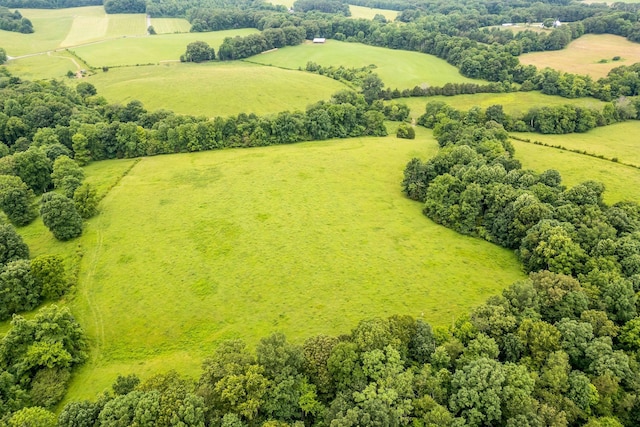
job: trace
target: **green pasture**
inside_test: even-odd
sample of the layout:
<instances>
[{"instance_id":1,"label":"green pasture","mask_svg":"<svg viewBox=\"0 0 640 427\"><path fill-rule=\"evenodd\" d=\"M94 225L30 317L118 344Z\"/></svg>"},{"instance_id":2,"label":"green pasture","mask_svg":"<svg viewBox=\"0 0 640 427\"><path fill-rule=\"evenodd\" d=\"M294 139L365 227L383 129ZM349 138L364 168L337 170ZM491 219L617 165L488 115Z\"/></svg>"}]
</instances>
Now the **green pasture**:
<instances>
[{"instance_id":1,"label":"green pasture","mask_svg":"<svg viewBox=\"0 0 640 427\"><path fill-rule=\"evenodd\" d=\"M514 253L434 224L421 214L421 205L404 197L399 188L404 166L413 157L429 158L437 152L437 145L427 130L418 129L418 139L364 138L142 158L102 201L99 215L88 222L82 238L62 245L70 251L82 250L79 287L70 306L91 339L92 358L74 377L68 399L93 398L120 374L137 373L143 376L173 368L192 375L221 339L242 338L252 344L273 331L283 331L296 344L313 335L346 333L365 317L407 314L444 326L507 285L524 277ZM88 179L105 190L131 165L130 161L102 162L87 168ZM47 253L54 239L40 229L41 235L27 233L27 243Z\"/></svg>"},{"instance_id":2,"label":"green pasture","mask_svg":"<svg viewBox=\"0 0 640 427\"><path fill-rule=\"evenodd\" d=\"M366 19L370 20L379 14L385 17L389 21L394 21L397 16L398 16L399 12L393 10L373 8L360 6L350 5L351 17L355 19Z\"/></svg>"},{"instance_id":3,"label":"green pasture","mask_svg":"<svg viewBox=\"0 0 640 427\"><path fill-rule=\"evenodd\" d=\"M241 113L269 114L287 110L304 110L308 105L321 100L328 100L333 93L347 88L342 83L318 75L240 62L194 64L190 63L168 63L157 66L114 68L106 72L100 72L83 80L94 84L99 94L104 96L109 102L126 103L134 99L142 101L148 110L169 109L181 114L204 115L208 117L234 115Z\"/></svg>"},{"instance_id":4,"label":"green pasture","mask_svg":"<svg viewBox=\"0 0 640 427\"><path fill-rule=\"evenodd\" d=\"M570 187L587 180L595 180L604 183L606 188L604 198L607 203L613 203L625 200L640 201L640 170L617 163L563 150L523 142L515 140L511 140L516 150L516 156L522 163L523 167L540 172L549 169L556 169L561 173L564 185Z\"/></svg>"},{"instance_id":5,"label":"green pasture","mask_svg":"<svg viewBox=\"0 0 640 427\"><path fill-rule=\"evenodd\" d=\"M199 33L167 34L132 38L121 38L109 40L99 43L87 45L70 49L93 67L116 66L156 63L163 61L179 61L180 55L184 54L189 43L196 41L205 41L217 51L226 37L245 36L259 31L255 29L240 29L224 31Z\"/></svg>"},{"instance_id":6,"label":"green pasture","mask_svg":"<svg viewBox=\"0 0 640 427\"><path fill-rule=\"evenodd\" d=\"M562 105L569 104L589 108L602 109L606 103L592 98L584 98L570 99L557 96L546 95L536 91L530 92L490 93L482 93L467 95L443 96L419 97L401 98L390 101L407 105L411 110L411 116L417 118L425 112L426 105L430 102L441 101L459 110L467 111L475 106L485 109L490 106L495 105L502 105L504 112L510 115L518 115L526 113L530 108L536 107Z\"/></svg>"},{"instance_id":7,"label":"green pasture","mask_svg":"<svg viewBox=\"0 0 640 427\"><path fill-rule=\"evenodd\" d=\"M21 13L32 21L35 31L31 34L22 34L4 31L0 31L0 38L2 46L10 56L19 56L41 52L113 38L146 34L146 20L144 14L121 14L107 15L101 5L92 7L72 8L52 10L34 9L20 9Z\"/></svg>"},{"instance_id":8,"label":"green pasture","mask_svg":"<svg viewBox=\"0 0 640 427\"><path fill-rule=\"evenodd\" d=\"M539 68L548 67L566 72L589 75L594 78L605 77L610 70L621 65L630 65L640 61L640 44L632 42L623 37L609 34L587 34L573 41L564 49L556 51L539 52L524 54L519 57L522 64L529 65L534 65ZM621 56L621 61L612 61L613 56ZM600 60L608 60L601 64Z\"/></svg>"},{"instance_id":9,"label":"green pasture","mask_svg":"<svg viewBox=\"0 0 640 427\"><path fill-rule=\"evenodd\" d=\"M19 76L24 79L35 80L46 80L54 78L59 79L67 79L66 75L69 70L75 72L79 69L88 69L89 67L77 58L64 50L53 52L49 52L45 54L30 56L13 60L5 64L13 75Z\"/></svg>"},{"instance_id":10,"label":"green pasture","mask_svg":"<svg viewBox=\"0 0 640 427\"><path fill-rule=\"evenodd\" d=\"M447 83L482 82L462 76L457 69L445 61L434 56L420 53L372 46L356 43L341 42L334 40L328 40L323 44L315 44L308 42L298 46L288 47L251 57L248 61L291 69L305 68L307 62L312 61L324 66L330 66L361 67L374 64L378 67L373 71L378 74L387 87L403 89L412 88L417 85L426 84L433 86L441 86Z\"/></svg>"},{"instance_id":11,"label":"green pasture","mask_svg":"<svg viewBox=\"0 0 640 427\"><path fill-rule=\"evenodd\" d=\"M640 134L640 121L629 121L608 126L596 128L586 133L577 133L565 135L545 135L529 133L513 133L513 135L533 141L539 141L549 145L562 146L568 149L585 151L591 154L602 155L609 159L617 158L621 162L630 164L640 166L640 142L635 136Z\"/></svg>"},{"instance_id":12,"label":"green pasture","mask_svg":"<svg viewBox=\"0 0 640 427\"><path fill-rule=\"evenodd\" d=\"M190 31L191 25L186 19L174 18L151 18L151 24L158 35L159 34L186 33Z\"/></svg>"}]
</instances>

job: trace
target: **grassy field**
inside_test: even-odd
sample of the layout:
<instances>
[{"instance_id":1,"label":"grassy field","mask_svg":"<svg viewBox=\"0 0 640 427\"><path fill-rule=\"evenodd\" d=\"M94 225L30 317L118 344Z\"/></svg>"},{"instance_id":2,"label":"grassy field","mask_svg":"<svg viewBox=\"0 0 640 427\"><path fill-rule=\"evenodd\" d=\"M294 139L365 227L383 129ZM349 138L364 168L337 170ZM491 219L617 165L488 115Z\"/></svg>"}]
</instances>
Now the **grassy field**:
<instances>
[{"instance_id":1,"label":"grassy field","mask_svg":"<svg viewBox=\"0 0 640 427\"><path fill-rule=\"evenodd\" d=\"M621 65L630 65L640 60L640 44L631 42L620 36L606 34L602 35L587 34L571 42L565 49L557 51L528 53L520 56L520 63L527 65L534 65L539 68L548 67L571 73L586 74L596 78L604 77L612 69ZM613 56L621 56L621 61L612 61ZM607 60L606 64L598 62L603 59Z\"/></svg>"},{"instance_id":2,"label":"grassy field","mask_svg":"<svg viewBox=\"0 0 640 427\"><path fill-rule=\"evenodd\" d=\"M416 97L396 99L390 102L402 103L410 107L412 117L416 118L423 114L427 103L435 101L441 101L446 103L457 109L466 111L475 106L485 109L490 106L499 104L503 106L503 110L508 114L512 114L517 115L525 112L532 107L537 106L570 104L585 107L601 109L605 104L604 102L591 98L570 99L557 96L546 95L539 92L515 92L511 93L487 93L468 95L421 97Z\"/></svg>"},{"instance_id":3,"label":"grassy field","mask_svg":"<svg viewBox=\"0 0 640 427\"><path fill-rule=\"evenodd\" d=\"M326 44L314 44L309 42L298 46L288 47L271 52L251 57L250 61L263 64L292 69L304 68L308 62L312 61L324 66L330 66L361 67L374 64L378 67L374 70L388 87L403 89L426 83L432 86L440 86L450 82L480 82L462 76L455 67L436 57L416 52L403 51L371 46L355 43L341 42L334 40L327 40Z\"/></svg>"},{"instance_id":4,"label":"grassy field","mask_svg":"<svg viewBox=\"0 0 640 427\"><path fill-rule=\"evenodd\" d=\"M100 94L104 96L111 102L125 103L133 99L141 100L147 109L169 109L181 114L204 115L211 117L219 115L233 115L243 112L247 113L266 114L288 110L304 110L309 104L330 98L331 94L346 88L343 84L321 76L240 62L197 64L169 63L158 66L115 68L105 73L101 72L84 80L94 84Z\"/></svg>"},{"instance_id":5,"label":"grassy field","mask_svg":"<svg viewBox=\"0 0 640 427\"><path fill-rule=\"evenodd\" d=\"M255 29L241 29L235 30L201 33L170 34L131 38L121 38L70 49L93 67L112 66L119 66L156 63L163 61L179 61L180 55L184 54L189 43L196 41L205 41L217 51L225 37L245 36L259 31Z\"/></svg>"},{"instance_id":6,"label":"grassy field","mask_svg":"<svg viewBox=\"0 0 640 427\"><path fill-rule=\"evenodd\" d=\"M557 169L563 177L563 184L570 187L586 180L596 180L604 183L606 188L604 198L607 203L613 203L624 200L640 201L640 170L608 161L584 155L518 141L512 140L516 150L516 157L522 162L523 167L540 172L549 169Z\"/></svg>"},{"instance_id":7,"label":"grassy field","mask_svg":"<svg viewBox=\"0 0 640 427\"><path fill-rule=\"evenodd\" d=\"M399 13L398 11L383 9L374 8L351 5L350 6L351 17L355 19L361 18L362 19L372 19L378 14L383 16L389 21L394 21Z\"/></svg>"},{"instance_id":8,"label":"grassy field","mask_svg":"<svg viewBox=\"0 0 640 427\"><path fill-rule=\"evenodd\" d=\"M640 122L636 121L629 121L595 129L583 134L553 135L544 135L528 133L512 133L521 138L527 138L533 141L539 141L551 145L560 145L572 150L585 150L589 153L598 155L602 155L610 159L617 158L622 162L640 166L640 142L634 137L629 136L640 134Z\"/></svg>"},{"instance_id":9,"label":"grassy field","mask_svg":"<svg viewBox=\"0 0 640 427\"><path fill-rule=\"evenodd\" d=\"M335 334L347 332L363 318L405 313L443 326L505 286L524 277L513 253L478 239L468 238L431 222L421 214L420 204L404 198L399 187L405 163L414 156L430 157L438 147L427 131L418 129L418 139L368 138L308 143L284 146L143 158L102 201L100 215L89 222L81 239L63 244L35 234L42 225L35 224L22 230L35 255L61 245L71 252L82 251L80 284L71 308L86 329L92 344L92 360L75 375L68 399L93 398L119 375L135 372L143 376L173 368L192 375L221 338L241 337L252 343L273 331L284 331L293 342L301 343L306 337L320 333ZM104 191L131 165L130 160L92 164L86 173Z\"/></svg>"},{"instance_id":10,"label":"grassy field","mask_svg":"<svg viewBox=\"0 0 640 427\"><path fill-rule=\"evenodd\" d=\"M35 53L97 41L105 39L146 34L146 22L144 14L121 14L107 15L101 5L93 7L72 8L53 10L31 9L20 9L21 13L32 21L35 30L34 34L22 34L4 31L0 31L0 38L3 47L11 57Z\"/></svg>"},{"instance_id":11,"label":"grassy field","mask_svg":"<svg viewBox=\"0 0 640 427\"><path fill-rule=\"evenodd\" d=\"M151 24L154 28L157 34L188 33L192 25L185 19L172 18L151 18Z\"/></svg>"},{"instance_id":12,"label":"grassy field","mask_svg":"<svg viewBox=\"0 0 640 427\"><path fill-rule=\"evenodd\" d=\"M88 65L64 50L54 52L49 52L45 54L27 57L10 61L6 66L12 74L19 76L24 79L36 80L43 79L45 80L53 78L60 79L66 79L66 75L69 70L75 72L79 69L89 69Z\"/></svg>"}]
</instances>

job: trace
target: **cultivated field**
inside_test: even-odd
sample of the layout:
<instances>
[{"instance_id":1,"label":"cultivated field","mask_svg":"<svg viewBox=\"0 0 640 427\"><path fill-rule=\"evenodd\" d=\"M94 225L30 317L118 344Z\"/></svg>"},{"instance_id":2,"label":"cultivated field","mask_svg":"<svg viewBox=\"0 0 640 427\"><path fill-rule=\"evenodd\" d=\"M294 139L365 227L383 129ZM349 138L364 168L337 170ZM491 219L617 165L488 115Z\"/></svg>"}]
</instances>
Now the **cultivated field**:
<instances>
[{"instance_id":1,"label":"cultivated field","mask_svg":"<svg viewBox=\"0 0 640 427\"><path fill-rule=\"evenodd\" d=\"M192 25L185 19L172 18L151 18L151 24L154 28L157 34L188 33Z\"/></svg>"},{"instance_id":2,"label":"cultivated field","mask_svg":"<svg viewBox=\"0 0 640 427\"><path fill-rule=\"evenodd\" d=\"M378 14L383 16L389 21L393 21L398 16L399 12L392 10L374 8L351 5L350 6L351 17L355 19L359 18L364 19L372 19Z\"/></svg>"},{"instance_id":3,"label":"cultivated field","mask_svg":"<svg viewBox=\"0 0 640 427\"><path fill-rule=\"evenodd\" d=\"M516 150L516 157L522 162L523 167L540 172L549 169L557 169L563 177L563 184L570 187L586 180L596 180L604 183L606 188L604 199L607 203L613 203L624 200L640 201L640 170L609 161L584 155L532 144L515 140L511 140ZM539 139L537 134L530 134L529 139Z\"/></svg>"},{"instance_id":4,"label":"cultivated field","mask_svg":"<svg viewBox=\"0 0 640 427\"><path fill-rule=\"evenodd\" d=\"M449 325L455 317L524 276L513 253L478 239L466 237L428 221L421 213L421 204L406 199L399 190L404 165L414 156L426 158L434 154L438 147L427 131L419 130L419 139L411 141L389 138L362 138L271 147L143 158L102 201L100 215L89 222L81 239L61 244L43 230L40 219L22 231L34 254L68 252L68 258L81 251L80 283L71 306L92 339L92 360L75 376L68 399L92 398L113 381L116 375L134 372L144 375L173 368L191 373L222 338L242 337L251 343L273 331L282 331L297 344L313 334L342 334L367 317L406 313L439 325ZM92 164L87 170L90 183L98 179L103 192L133 163L129 160Z\"/></svg>"},{"instance_id":5,"label":"cultivated field","mask_svg":"<svg viewBox=\"0 0 640 427\"><path fill-rule=\"evenodd\" d=\"M168 63L158 66L115 68L105 72L100 71L95 75L83 80L94 84L99 94L105 96L110 102L123 103L136 99L142 101L148 110L169 109L181 114L204 115L208 117L234 115L242 113L268 114L288 110L304 110L307 106L320 100L328 100L333 93L348 88L339 82L317 75L241 62L224 63L182 64Z\"/></svg>"},{"instance_id":6,"label":"cultivated field","mask_svg":"<svg viewBox=\"0 0 640 427\"><path fill-rule=\"evenodd\" d=\"M595 129L583 134L553 135L546 135L527 133L512 133L520 138L525 138L535 141L539 141L549 145L562 146L572 150L582 150L597 155L602 155L609 159L616 158L621 162L628 163L634 165L640 166L640 143L637 139L629 136L640 134L640 122L636 121L629 121Z\"/></svg>"},{"instance_id":7,"label":"cultivated field","mask_svg":"<svg viewBox=\"0 0 640 427\"><path fill-rule=\"evenodd\" d=\"M118 37L142 35L146 34L146 22L144 14L123 14L107 15L101 5L92 7L74 8L52 10L28 9L20 9L21 13L32 21L35 33L26 35L12 32L0 31L0 40L2 40L2 46L10 56L18 56L40 52Z\"/></svg>"},{"instance_id":8,"label":"cultivated field","mask_svg":"<svg viewBox=\"0 0 640 427\"><path fill-rule=\"evenodd\" d=\"M314 44L310 42L298 46L288 47L271 52L251 57L250 61L262 64L293 69L305 68L307 62L311 61L324 66L330 66L361 67L374 64L378 67L374 70L388 87L402 89L409 88L426 83L432 86L440 86L450 82L481 82L462 76L457 69L445 61L434 56L420 53L370 46L357 43L340 42L335 40L329 40L324 44Z\"/></svg>"},{"instance_id":9,"label":"cultivated field","mask_svg":"<svg viewBox=\"0 0 640 427\"><path fill-rule=\"evenodd\" d=\"M597 78L605 77L610 70L621 65L630 65L640 61L640 44L631 42L620 36L606 34L602 35L587 34L571 42L565 49L557 51L528 53L520 56L520 62L526 65L534 65L539 68L548 67L571 73L584 74ZM621 56L621 61L612 61L613 56ZM603 59L609 61L605 63L598 62Z\"/></svg>"},{"instance_id":10,"label":"cultivated field","mask_svg":"<svg viewBox=\"0 0 640 427\"><path fill-rule=\"evenodd\" d=\"M71 49L76 54L93 67L111 66L127 66L141 64L158 63L164 61L179 61L180 55L184 54L189 43L196 41L205 41L217 51L223 40L227 37L243 36L260 32L255 29L238 29L238 30L198 33L168 34L135 38L121 38Z\"/></svg>"},{"instance_id":11,"label":"cultivated field","mask_svg":"<svg viewBox=\"0 0 640 427\"><path fill-rule=\"evenodd\" d=\"M423 114L427 103L437 101L441 101L457 109L465 111L475 106L479 106L483 109L493 105L502 105L504 110L507 114L514 115L523 114L531 108L537 106L548 106L569 104L592 108L601 109L607 103L591 98L570 99L557 96L545 95L539 92L513 92L511 93L487 93L468 95L444 96L402 98L390 101L405 104L410 107L412 117L416 118Z\"/></svg>"}]
</instances>

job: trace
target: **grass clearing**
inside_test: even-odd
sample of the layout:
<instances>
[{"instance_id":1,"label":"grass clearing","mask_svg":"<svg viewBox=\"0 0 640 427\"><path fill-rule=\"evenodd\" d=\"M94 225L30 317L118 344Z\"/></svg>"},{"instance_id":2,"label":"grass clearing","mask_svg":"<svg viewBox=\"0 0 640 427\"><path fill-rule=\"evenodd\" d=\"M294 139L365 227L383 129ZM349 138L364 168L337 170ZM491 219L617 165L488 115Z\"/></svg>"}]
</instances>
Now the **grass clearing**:
<instances>
[{"instance_id":1,"label":"grass clearing","mask_svg":"<svg viewBox=\"0 0 640 427\"><path fill-rule=\"evenodd\" d=\"M170 34L140 37L124 38L115 39L71 49L75 53L94 67L111 66L126 66L140 64L158 63L162 61L179 61L180 55L184 54L189 43L196 41L204 41L217 50L226 37L244 36L259 32L255 29L240 29L235 30L201 33Z\"/></svg>"},{"instance_id":2,"label":"grass clearing","mask_svg":"<svg viewBox=\"0 0 640 427\"><path fill-rule=\"evenodd\" d=\"M572 150L585 150L586 152L607 157L608 159L617 158L622 162L640 166L640 141L629 136L640 134L640 121L628 121L594 129L586 133L577 133L565 135L545 135L529 133L512 133L521 138L526 138L532 141L539 141L551 145L560 145Z\"/></svg>"},{"instance_id":3,"label":"grass clearing","mask_svg":"<svg viewBox=\"0 0 640 427\"><path fill-rule=\"evenodd\" d=\"M142 101L148 110L168 109L180 114L205 115L206 117L236 115L242 112L262 115L287 110L304 110L309 104L328 99L333 93L346 88L342 83L317 75L240 62L194 64L168 63L158 66L116 68L89 77L85 80L95 85L99 94L104 96L112 103L126 103L134 99Z\"/></svg>"},{"instance_id":4,"label":"grass clearing","mask_svg":"<svg viewBox=\"0 0 640 427\"><path fill-rule=\"evenodd\" d=\"M525 65L534 65L539 68L547 67L571 73L585 74L595 78L605 77L610 70L621 65L630 65L640 61L640 44L631 42L624 37L607 34L598 35L592 34L587 34L571 42L565 49L557 51L528 53L520 56L520 62ZM621 56L621 61L612 61L613 56ZM604 59L610 62L602 63L598 62Z\"/></svg>"},{"instance_id":5,"label":"grass clearing","mask_svg":"<svg viewBox=\"0 0 640 427\"><path fill-rule=\"evenodd\" d=\"M427 219L420 212L420 205L403 197L399 185L405 164L414 156L429 157L437 151L437 145L427 130L418 129L418 139L362 138L270 147L143 158L102 201L100 215L89 222L84 235L76 242L84 248L79 288L72 309L86 329L92 343L92 360L76 374L67 399L93 398L119 375L135 372L145 375L174 368L192 375L220 339L240 337L252 344L274 330L284 331L293 342L301 343L306 337L319 333L336 334L346 332L365 317L399 314L422 316L433 324L444 325L509 284L524 277L514 253L484 241L460 235ZM87 170L90 180L94 173L108 173L100 163ZM113 170L116 175L125 165L120 163Z\"/></svg>"},{"instance_id":6,"label":"grass clearing","mask_svg":"<svg viewBox=\"0 0 640 427\"><path fill-rule=\"evenodd\" d=\"M389 21L394 21L400 12L392 10L375 8L359 6L349 5L349 8L351 13L351 17L355 19L366 19L370 20L379 14L385 17Z\"/></svg>"},{"instance_id":7,"label":"grass clearing","mask_svg":"<svg viewBox=\"0 0 640 427\"><path fill-rule=\"evenodd\" d=\"M625 200L640 201L640 170L605 160L553 148L536 145L515 140L511 140L516 150L516 156L522 163L523 167L540 172L549 169L556 169L561 173L564 185L571 187L581 182L589 180L595 180L604 183L606 188L603 199L610 204Z\"/></svg>"},{"instance_id":8,"label":"grass clearing","mask_svg":"<svg viewBox=\"0 0 640 427\"><path fill-rule=\"evenodd\" d=\"M298 46L288 47L251 57L248 61L291 69L305 68L307 62L312 61L324 66L330 66L361 67L374 64L378 67L373 71L378 74L387 87L405 89L426 83L432 86L441 86L447 83L483 82L463 77L457 69L445 61L434 56L420 53L372 46L356 43L341 42L334 40L328 40L323 44L315 44L308 42Z\"/></svg>"},{"instance_id":9,"label":"grass clearing","mask_svg":"<svg viewBox=\"0 0 640 427\"><path fill-rule=\"evenodd\" d=\"M86 69L90 68L72 55L65 51L57 51L41 55L31 56L19 59L13 60L5 64L11 73L24 79L34 80L65 79L68 71L76 72L77 68Z\"/></svg>"},{"instance_id":10,"label":"grass clearing","mask_svg":"<svg viewBox=\"0 0 640 427\"><path fill-rule=\"evenodd\" d=\"M494 93L483 93L467 95L422 97L401 98L390 101L407 105L411 110L411 117L417 118L424 113L426 104L430 102L441 101L457 109L466 111L475 106L479 106L483 109L493 105L502 105L505 113L512 115L518 115L524 113L534 106L549 106L570 104L589 108L602 109L606 103L593 98L588 98L570 99L557 96L546 95L539 92L530 92Z\"/></svg>"},{"instance_id":11,"label":"grass clearing","mask_svg":"<svg viewBox=\"0 0 640 427\"><path fill-rule=\"evenodd\" d=\"M174 18L151 18L151 24L154 28L157 34L189 33L191 25L186 19Z\"/></svg>"}]
</instances>

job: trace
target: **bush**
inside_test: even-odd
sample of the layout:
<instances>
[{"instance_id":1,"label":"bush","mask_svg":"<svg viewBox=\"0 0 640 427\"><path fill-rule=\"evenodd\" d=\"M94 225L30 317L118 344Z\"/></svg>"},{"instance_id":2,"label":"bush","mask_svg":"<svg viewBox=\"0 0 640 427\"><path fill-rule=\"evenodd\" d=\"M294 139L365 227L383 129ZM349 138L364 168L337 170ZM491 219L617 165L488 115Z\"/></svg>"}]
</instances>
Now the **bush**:
<instances>
[{"instance_id":1,"label":"bush","mask_svg":"<svg viewBox=\"0 0 640 427\"><path fill-rule=\"evenodd\" d=\"M405 123L401 123L399 126L396 134L397 138L410 139L415 139L415 131L413 127L412 126Z\"/></svg>"}]
</instances>

